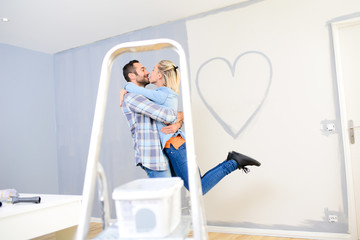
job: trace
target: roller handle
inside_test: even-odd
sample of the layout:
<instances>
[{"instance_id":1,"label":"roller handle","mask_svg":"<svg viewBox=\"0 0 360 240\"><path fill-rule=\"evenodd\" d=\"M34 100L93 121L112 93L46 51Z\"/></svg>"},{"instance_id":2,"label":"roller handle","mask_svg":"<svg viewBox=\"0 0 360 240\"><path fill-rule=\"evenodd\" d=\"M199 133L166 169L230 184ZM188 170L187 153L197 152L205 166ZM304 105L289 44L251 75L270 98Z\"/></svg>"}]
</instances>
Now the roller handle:
<instances>
[{"instance_id":1,"label":"roller handle","mask_svg":"<svg viewBox=\"0 0 360 240\"><path fill-rule=\"evenodd\" d=\"M36 204L40 203L41 199L41 197L37 196L35 197L21 197L23 198L17 197L12 197L12 204L20 203L23 202L32 203L36 203Z\"/></svg>"}]
</instances>

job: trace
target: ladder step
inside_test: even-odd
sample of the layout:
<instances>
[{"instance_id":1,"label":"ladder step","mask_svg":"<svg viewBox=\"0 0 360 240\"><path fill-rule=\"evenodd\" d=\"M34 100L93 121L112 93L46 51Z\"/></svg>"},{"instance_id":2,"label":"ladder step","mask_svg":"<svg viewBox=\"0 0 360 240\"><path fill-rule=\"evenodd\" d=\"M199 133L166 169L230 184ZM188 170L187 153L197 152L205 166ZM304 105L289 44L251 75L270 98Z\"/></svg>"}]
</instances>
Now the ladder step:
<instances>
[{"instance_id":1,"label":"ladder step","mask_svg":"<svg viewBox=\"0 0 360 240\"><path fill-rule=\"evenodd\" d=\"M93 239L98 240L162 240L160 239L169 240L189 240L194 238L188 237L191 226L191 220L192 222L191 216L187 215L183 215L180 223L176 229L168 236L163 238L119 238L119 231L117 222L113 223L96 237Z\"/></svg>"}]
</instances>

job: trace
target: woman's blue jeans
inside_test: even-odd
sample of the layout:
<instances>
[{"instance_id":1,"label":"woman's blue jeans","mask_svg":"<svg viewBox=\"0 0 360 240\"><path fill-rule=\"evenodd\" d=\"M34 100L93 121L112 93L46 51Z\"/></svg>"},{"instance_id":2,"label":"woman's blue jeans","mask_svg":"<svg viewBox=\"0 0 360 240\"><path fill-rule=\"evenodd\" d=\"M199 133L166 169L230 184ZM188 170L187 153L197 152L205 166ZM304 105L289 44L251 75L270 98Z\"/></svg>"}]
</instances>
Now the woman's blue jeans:
<instances>
[{"instance_id":1,"label":"woman's blue jeans","mask_svg":"<svg viewBox=\"0 0 360 240\"><path fill-rule=\"evenodd\" d=\"M238 165L236 161L231 159L232 160L226 160L210 170L206 174L201 177L201 183L202 187L203 195L207 193L211 189L227 175L237 169ZM188 173L187 157L186 148L186 142L177 149L172 146L172 144L170 148L165 148L164 151L168 157L171 163L173 169L177 176L181 178L184 182L184 185L187 190L189 190Z\"/></svg>"}]
</instances>

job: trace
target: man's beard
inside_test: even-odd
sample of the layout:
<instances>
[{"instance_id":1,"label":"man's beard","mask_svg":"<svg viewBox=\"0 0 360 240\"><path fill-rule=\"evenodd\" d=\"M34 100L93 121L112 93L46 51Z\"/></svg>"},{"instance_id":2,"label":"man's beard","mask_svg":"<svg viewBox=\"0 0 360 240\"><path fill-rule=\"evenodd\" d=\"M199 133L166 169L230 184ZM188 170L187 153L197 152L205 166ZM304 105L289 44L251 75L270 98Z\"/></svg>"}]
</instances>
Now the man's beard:
<instances>
[{"instance_id":1,"label":"man's beard","mask_svg":"<svg viewBox=\"0 0 360 240\"><path fill-rule=\"evenodd\" d=\"M141 85L144 85L145 86L149 84L150 83L149 80L147 80L145 78L138 80L137 78L137 82Z\"/></svg>"}]
</instances>

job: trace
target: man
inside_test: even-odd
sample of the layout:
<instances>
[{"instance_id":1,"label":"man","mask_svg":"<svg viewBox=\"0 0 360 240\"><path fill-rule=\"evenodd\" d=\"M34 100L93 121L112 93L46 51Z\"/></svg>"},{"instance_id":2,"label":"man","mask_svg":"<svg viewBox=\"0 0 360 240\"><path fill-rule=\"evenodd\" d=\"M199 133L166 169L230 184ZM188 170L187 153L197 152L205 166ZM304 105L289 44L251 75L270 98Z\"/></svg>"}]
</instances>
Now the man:
<instances>
[{"instance_id":1,"label":"man","mask_svg":"<svg viewBox=\"0 0 360 240\"><path fill-rule=\"evenodd\" d=\"M132 93L125 94L125 97L122 106L123 112L128 121L134 144L135 156L136 165L142 167L150 178L161 177L171 177L171 173L168 161L163 153L157 128L156 121L163 122L166 124L170 124L164 131L175 131L181 127L182 113L177 113L173 110L156 104L144 97L144 96ZM143 65L136 60L132 60L123 67L123 75L127 82L131 82L141 87L145 87L149 82L149 73Z\"/></svg>"}]
</instances>

